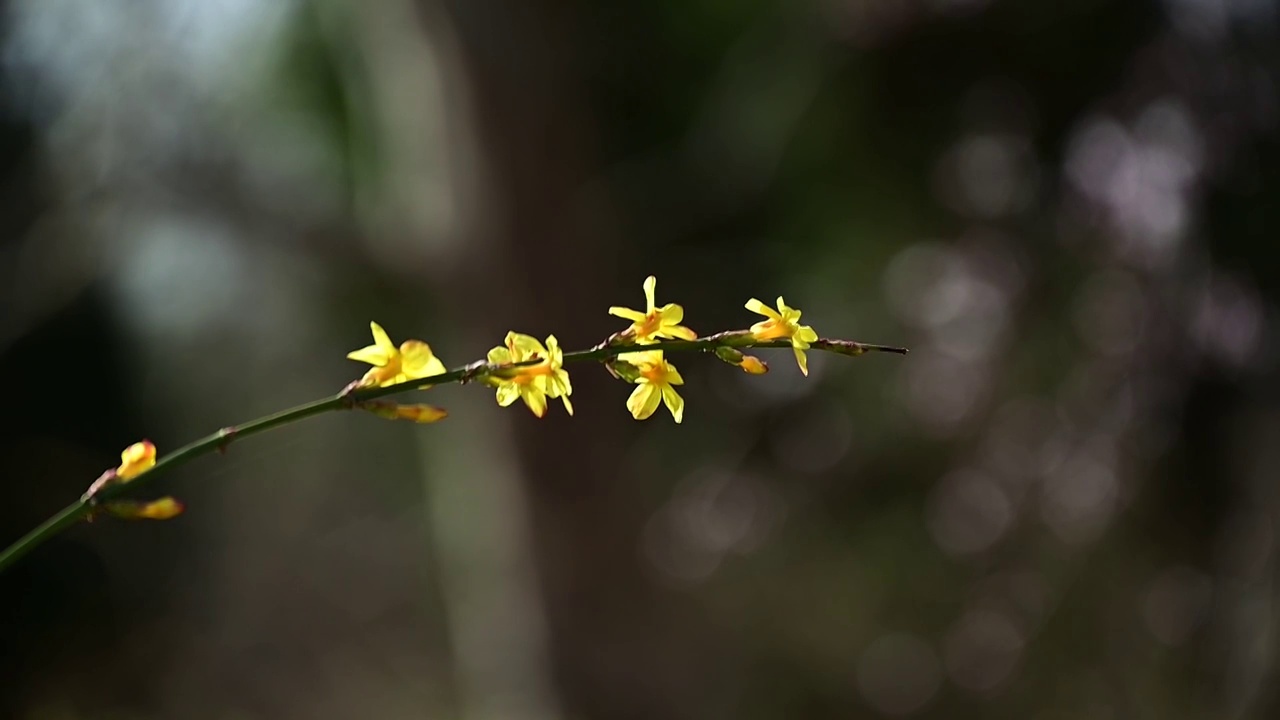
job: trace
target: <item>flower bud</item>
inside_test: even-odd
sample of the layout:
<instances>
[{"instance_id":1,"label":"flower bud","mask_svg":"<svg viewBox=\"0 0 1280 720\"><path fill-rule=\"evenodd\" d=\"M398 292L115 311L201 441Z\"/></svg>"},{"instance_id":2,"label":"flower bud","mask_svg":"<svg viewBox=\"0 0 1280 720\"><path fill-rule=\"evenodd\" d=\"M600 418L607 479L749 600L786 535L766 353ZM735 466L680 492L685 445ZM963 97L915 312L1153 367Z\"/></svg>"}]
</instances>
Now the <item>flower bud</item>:
<instances>
[{"instance_id":1,"label":"flower bud","mask_svg":"<svg viewBox=\"0 0 1280 720\"><path fill-rule=\"evenodd\" d=\"M719 346L714 349L714 354L721 360L731 365L740 366L744 358L744 354L740 351L734 348L725 346Z\"/></svg>"},{"instance_id":2,"label":"flower bud","mask_svg":"<svg viewBox=\"0 0 1280 720\"><path fill-rule=\"evenodd\" d=\"M185 508L183 504L172 497L166 497L150 502L120 501L112 501L104 505L106 511L117 517L125 519L142 519L165 520L173 518L182 513Z\"/></svg>"},{"instance_id":3,"label":"flower bud","mask_svg":"<svg viewBox=\"0 0 1280 720\"><path fill-rule=\"evenodd\" d=\"M382 418L393 420L406 420L423 424L433 423L445 418L448 414L445 409L425 404L399 404L391 402L379 402L375 401L362 404L362 408Z\"/></svg>"},{"instance_id":4,"label":"flower bud","mask_svg":"<svg viewBox=\"0 0 1280 720\"><path fill-rule=\"evenodd\" d=\"M121 465L115 470L115 477L124 482L130 481L153 467L156 463L156 448L150 441L144 440L128 447L121 454Z\"/></svg>"}]
</instances>

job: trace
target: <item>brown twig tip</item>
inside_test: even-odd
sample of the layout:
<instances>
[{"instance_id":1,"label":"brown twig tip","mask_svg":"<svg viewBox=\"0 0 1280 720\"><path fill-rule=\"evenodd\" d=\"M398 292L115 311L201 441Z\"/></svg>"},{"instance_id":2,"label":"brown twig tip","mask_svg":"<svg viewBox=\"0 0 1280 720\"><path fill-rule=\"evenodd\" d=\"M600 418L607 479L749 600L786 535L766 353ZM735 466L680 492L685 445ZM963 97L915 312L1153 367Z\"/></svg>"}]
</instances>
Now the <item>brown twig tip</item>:
<instances>
[{"instance_id":1,"label":"brown twig tip","mask_svg":"<svg viewBox=\"0 0 1280 720\"><path fill-rule=\"evenodd\" d=\"M228 446L235 440L239 429L234 426L228 426L220 429L217 433L218 440L216 450L220 454L226 454Z\"/></svg>"},{"instance_id":2,"label":"brown twig tip","mask_svg":"<svg viewBox=\"0 0 1280 720\"><path fill-rule=\"evenodd\" d=\"M880 352L904 355L909 354L909 349L904 347L873 345L864 345L863 347L868 351Z\"/></svg>"},{"instance_id":3,"label":"brown twig tip","mask_svg":"<svg viewBox=\"0 0 1280 720\"><path fill-rule=\"evenodd\" d=\"M909 351L905 348L901 347L861 343L848 340L822 338L810 344L812 348L828 351L849 356L858 356L870 352L879 352L906 355Z\"/></svg>"}]
</instances>

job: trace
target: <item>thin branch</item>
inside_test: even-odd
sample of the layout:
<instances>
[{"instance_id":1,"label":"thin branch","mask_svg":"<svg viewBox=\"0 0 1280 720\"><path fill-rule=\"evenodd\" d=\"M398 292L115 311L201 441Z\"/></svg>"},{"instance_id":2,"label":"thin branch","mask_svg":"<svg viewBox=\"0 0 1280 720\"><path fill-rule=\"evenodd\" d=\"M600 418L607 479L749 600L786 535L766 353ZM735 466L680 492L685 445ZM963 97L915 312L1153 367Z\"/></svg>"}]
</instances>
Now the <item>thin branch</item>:
<instances>
[{"instance_id":1,"label":"thin branch","mask_svg":"<svg viewBox=\"0 0 1280 720\"><path fill-rule=\"evenodd\" d=\"M262 417L237 426L226 427L163 456L153 467L127 483L106 483L60 511L0 553L0 573L34 549L90 515L98 504L125 495L132 495L158 478L198 457L225 450L233 442L327 412L354 408L361 402L434 386L456 383L467 383L513 367L534 364L541 360L501 365L479 361L450 370L443 374L382 387L360 388L352 385L337 394ZM617 341L626 336L617 336L592 349L564 353L563 362L599 362L637 351L662 350L667 352L712 351L722 346L739 349L792 347L787 339L758 341L747 332L726 332L693 340L671 340L642 345ZM821 339L811 343L811 349L851 356L872 352L907 354L906 348L865 344L843 340Z\"/></svg>"}]
</instances>

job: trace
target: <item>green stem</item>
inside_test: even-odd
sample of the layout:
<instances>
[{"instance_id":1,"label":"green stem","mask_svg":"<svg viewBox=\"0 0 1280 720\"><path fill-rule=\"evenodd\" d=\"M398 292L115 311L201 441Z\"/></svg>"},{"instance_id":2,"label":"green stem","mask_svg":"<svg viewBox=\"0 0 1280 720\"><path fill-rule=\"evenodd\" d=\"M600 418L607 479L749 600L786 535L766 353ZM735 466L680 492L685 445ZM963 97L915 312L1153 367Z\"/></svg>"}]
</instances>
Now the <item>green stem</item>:
<instances>
[{"instance_id":1,"label":"green stem","mask_svg":"<svg viewBox=\"0 0 1280 720\"><path fill-rule=\"evenodd\" d=\"M157 478L199 457L226 449L232 442L330 411L350 409L362 402L431 386L472 381L506 367L479 361L424 380L419 379L382 387L353 389L349 388L333 396L317 400L250 421L241 425L224 428L164 456L149 470L128 482L108 483L92 495L72 503L12 544L0 554L0 573L35 548L64 531L91 513L96 505L127 493L131 495ZM711 351L718 347L733 347L739 349L792 347L787 339L758 341L745 332L727 332L693 340L670 340L648 345L622 344L603 344L594 348L564 354L563 362L597 362L640 350L687 351ZM869 352L907 353L907 349L838 340L820 339L811 344L811 349L853 356ZM536 360L516 365L534 364Z\"/></svg>"},{"instance_id":2,"label":"green stem","mask_svg":"<svg viewBox=\"0 0 1280 720\"><path fill-rule=\"evenodd\" d=\"M29 552L74 524L86 515L89 509L88 504L82 501L76 501L45 521L7 548L0 557L0 571L4 570Z\"/></svg>"}]
</instances>

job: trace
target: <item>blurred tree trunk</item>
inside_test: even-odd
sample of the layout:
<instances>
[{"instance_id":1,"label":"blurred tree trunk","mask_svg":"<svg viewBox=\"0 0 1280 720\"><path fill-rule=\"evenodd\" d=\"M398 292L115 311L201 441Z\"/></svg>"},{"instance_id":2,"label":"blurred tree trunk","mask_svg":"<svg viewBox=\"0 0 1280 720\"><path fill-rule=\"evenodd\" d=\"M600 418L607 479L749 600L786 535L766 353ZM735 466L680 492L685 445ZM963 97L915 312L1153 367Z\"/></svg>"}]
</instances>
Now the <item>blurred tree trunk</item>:
<instances>
[{"instance_id":1,"label":"blurred tree trunk","mask_svg":"<svg viewBox=\"0 0 1280 720\"><path fill-rule=\"evenodd\" d=\"M490 225L472 239L480 257L465 264L472 272L456 276L447 296L459 298L473 324L497 341L509 328L541 336L554 332L570 348L592 345L615 328L605 309L619 301L613 288L635 284L656 268L657 258L623 266L608 198L594 195L592 135L580 88L569 83L575 74L564 67L573 42L553 2L450 2L445 3L457 26L474 103L479 139L495 205L485 215ZM678 688L661 686L675 649L644 620L660 602L637 561L636 542L647 510L633 499L640 493L619 484L618 472L634 428L622 405L627 392L598 368L583 366L573 373L578 419L565 418L557 403L542 422L520 416L515 423L532 517L532 533L549 628L554 677L567 717L682 717ZM496 16L512 20L501 24L491 21Z\"/></svg>"}]
</instances>

